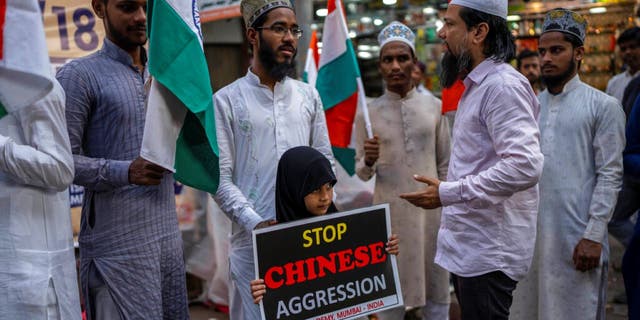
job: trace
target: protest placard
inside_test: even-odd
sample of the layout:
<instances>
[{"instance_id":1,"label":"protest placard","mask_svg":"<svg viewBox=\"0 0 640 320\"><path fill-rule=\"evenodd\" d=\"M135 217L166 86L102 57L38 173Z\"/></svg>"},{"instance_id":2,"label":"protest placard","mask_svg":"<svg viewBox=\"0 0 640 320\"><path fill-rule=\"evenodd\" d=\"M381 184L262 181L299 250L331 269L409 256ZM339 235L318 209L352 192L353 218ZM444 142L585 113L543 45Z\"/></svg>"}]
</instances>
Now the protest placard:
<instances>
[{"instance_id":1,"label":"protest placard","mask_svg":"<svg viewBox=\"0 0 640 320\"><path fill-rule=\"evenodd\" d=\"M385 250L386 243L391 234L388 203L375 206L296 221L253 231L254 254L256 277L264 279L267 290L261 303L262 319L351 319L379 311L403 305L401 290L397 270L395 256L387 254Z\"/></svg>"}]
</instances>

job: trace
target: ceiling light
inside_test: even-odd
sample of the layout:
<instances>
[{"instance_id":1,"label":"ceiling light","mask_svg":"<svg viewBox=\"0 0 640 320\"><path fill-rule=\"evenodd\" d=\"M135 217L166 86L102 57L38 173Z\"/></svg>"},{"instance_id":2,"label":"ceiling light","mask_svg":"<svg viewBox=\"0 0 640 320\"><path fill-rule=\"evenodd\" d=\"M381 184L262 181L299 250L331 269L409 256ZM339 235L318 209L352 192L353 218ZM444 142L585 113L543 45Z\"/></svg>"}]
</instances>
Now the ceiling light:
<instances>
[{"instance_id":1,"label":"ceiling light","mask_svg":"<svg viewBox=\"0 0 640 320\"><path fill-rule=\"evenodd\" d=\"M607 8L605 7L594 7L589 9L589 12L593 14L598 14L607 12Z\"/></svg>"},{"instance_id":2,"label":"ceiling light","mask_svg":"<svg viewBox=\"0 0 640 320\"><path fill-rule=\"evenodd\" d=\"M512 22L519 21L521 20L521 16L517 15L508 15L507 17L507 21Z\"/></svg>"},{"instance_id":3,"label":"ceiling light","mask_svg":"<svg viewBox=\"0 0 640 320\"><path fill-rule=\"evenodd\" d=\"M432 7L427 7L423 9L423 14L427 15L431 15L436 13L436 10Z\"/></svg>"},{"instance_id":4,"label":"ceiling light","mask_svg":"<svg viewBox=\"0 0 640 320\"><path fill-rule=\"evenodd\" d=\"M329 11L325 8L321 8L323 9L319 9L316 11L316 15L319 17L323 17L327 16L328 12Z\"/></svg>"}]
</instances>

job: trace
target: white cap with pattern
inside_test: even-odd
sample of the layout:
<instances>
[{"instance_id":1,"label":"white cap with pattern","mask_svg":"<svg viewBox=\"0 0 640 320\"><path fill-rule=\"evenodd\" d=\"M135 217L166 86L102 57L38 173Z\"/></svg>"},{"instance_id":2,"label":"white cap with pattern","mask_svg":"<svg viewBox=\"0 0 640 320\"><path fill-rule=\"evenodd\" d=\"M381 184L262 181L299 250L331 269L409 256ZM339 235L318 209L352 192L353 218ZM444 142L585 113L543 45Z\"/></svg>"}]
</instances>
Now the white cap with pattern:
<instances>
[{"instance_id":1,"label":"white cap with pattern","mask_svg":"<svg viewBox=\"0 0 640 320\"><path fill-rule=\"evenodd\" d=\"M394 21L381 30L378 36L378 41L380 45L380 48L383 48L387 43L395 41L399 41L407 44L415 53L415 35L410 28L400 22Z\"/></svg>"}]
</instances>

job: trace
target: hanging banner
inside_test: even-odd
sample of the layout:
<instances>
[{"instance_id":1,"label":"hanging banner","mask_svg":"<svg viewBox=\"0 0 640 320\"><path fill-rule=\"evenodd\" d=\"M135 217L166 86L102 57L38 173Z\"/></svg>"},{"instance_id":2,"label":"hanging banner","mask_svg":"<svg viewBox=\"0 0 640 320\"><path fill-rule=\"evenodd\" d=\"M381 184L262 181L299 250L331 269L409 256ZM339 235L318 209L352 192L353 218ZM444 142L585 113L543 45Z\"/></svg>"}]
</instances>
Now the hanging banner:
<instances>
[{"instance_id":1,"label":"hanging banner","mask_svg":"<svg viewBox=\"0 0 640 320\"><path fill-rule=\"evenodd\" d=\"M265 279L266 292L261 302L262 319L312 319L319 320L354 319L375 312L404 305L402 297L395 256L386 253L385 246L391 233L388 203L365 208L295 221L253 231L254 257L257 278Z\"/></svg>"},{"instance_id":2,"label":"hanging banner","mask_svg":"<svg viewBox=\"0 0 640 320\"><path fill-rule=\"evenodd\" d=\"M91 1L87 0L39 0L40 7L43 15L46 38L49 54L52 64L58 66L71 59L85 56L101 48L103 39L105 35L102 20L96 17L91 6Z\"/></svg>"},{"instance_id":3,"label":"hanging banner","mask_svg":"<svg viewBox=\"0 0 640 320\"><path fill-rule=\"evenodd\" d=\"M199 0L198 4L201 22L203 23L218 20L233 18L241 16L240 5L241 0Z\"/></svg>"}]
</instances>

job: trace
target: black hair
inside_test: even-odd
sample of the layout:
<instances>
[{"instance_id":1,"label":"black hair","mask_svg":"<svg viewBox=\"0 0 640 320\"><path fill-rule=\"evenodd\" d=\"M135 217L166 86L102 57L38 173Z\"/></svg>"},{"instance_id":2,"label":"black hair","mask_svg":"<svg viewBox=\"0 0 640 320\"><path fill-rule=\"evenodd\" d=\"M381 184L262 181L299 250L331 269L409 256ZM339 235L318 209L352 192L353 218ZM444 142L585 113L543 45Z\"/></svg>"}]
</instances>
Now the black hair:
<instances>
[{"instance_id":1,"label":"black hair","mask_svg":"<svg viewBox=\"0 0 640 320\"><path fill-rule=\"evenodd\" d=\"M488 23L489 30L484 43L483 54L495 61L510 62L515 56L515 39L508 28L507 21L503 18L466 7L462 7L459 12L460 17L465 23L468 30L482 23Z\"/></svg>"},{"instance_id":2,"label":"black hair","mask_svg":"<svg viewBox=\"0 0 640 320\"><path fill-rule=\"evenodd\" d=\"M580 47L584 46L584 44L582 40L581 40L576 36L575 35L563 32L561 32L564 38L564 40L570 43L574 49Z\"/></svg>"},{"instance_id":3,"label":"black hair","mask_svg":"<svg viewBox=\"0 0 640 320\"><path fill-rule=\"evenodd\" d=\"M623 43L631 41L635 41L636 43L640 43L640 28L638 27L633 27L623 31L618 38L616 42L619 46L622 42Z\"/></svg>"},{"instance_id":4,"label":"black hair","mask_svg":"<svg viewBox=\"0 0 640 320\"><path fill-rule=\"evenodd\" d=\"M539 57L539 53L538 52L527 49L525 49L519 53L516 58L517 62L517 69L519 70L521 66L522 62L522 60L527 58L534 57Z\"/></svg>"}]
</instances>

